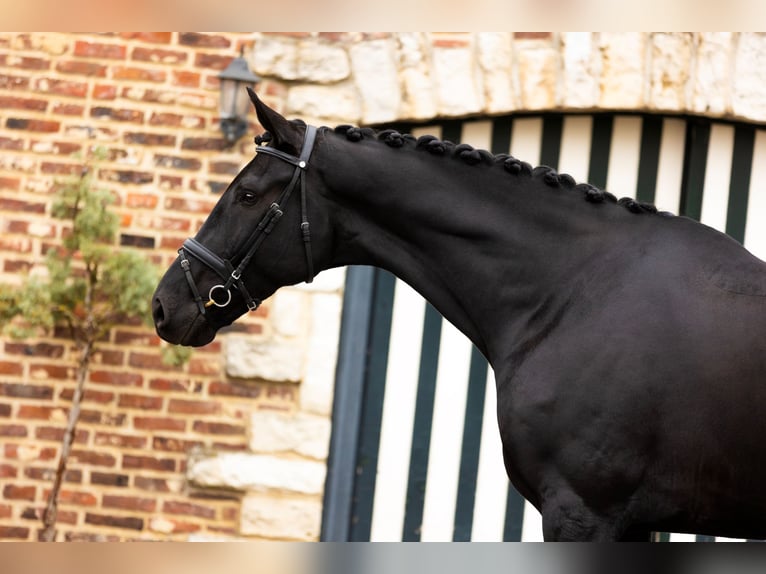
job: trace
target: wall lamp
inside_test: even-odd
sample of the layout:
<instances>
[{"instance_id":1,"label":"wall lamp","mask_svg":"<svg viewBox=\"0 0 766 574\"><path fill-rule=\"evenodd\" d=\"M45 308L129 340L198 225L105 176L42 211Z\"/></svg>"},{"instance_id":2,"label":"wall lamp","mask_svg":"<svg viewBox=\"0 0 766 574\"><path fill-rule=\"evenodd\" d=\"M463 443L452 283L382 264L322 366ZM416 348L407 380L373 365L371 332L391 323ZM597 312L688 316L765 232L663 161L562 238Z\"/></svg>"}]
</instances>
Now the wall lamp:
<instances>
[{"instance_id":1,"label":"wall lamp","mask_svg":"<svg viewBox=\"0 0 766 574\"><path fill-rule=\"evenodd\" d=\"M249 86L254 89L260 78L251 71L241 49L240 56L233 59L227 67L218 76L220 83L220 128L229 147L244 135L248 127L247 116L251 103L245 86Z\"/></svg>"}]
</instances>

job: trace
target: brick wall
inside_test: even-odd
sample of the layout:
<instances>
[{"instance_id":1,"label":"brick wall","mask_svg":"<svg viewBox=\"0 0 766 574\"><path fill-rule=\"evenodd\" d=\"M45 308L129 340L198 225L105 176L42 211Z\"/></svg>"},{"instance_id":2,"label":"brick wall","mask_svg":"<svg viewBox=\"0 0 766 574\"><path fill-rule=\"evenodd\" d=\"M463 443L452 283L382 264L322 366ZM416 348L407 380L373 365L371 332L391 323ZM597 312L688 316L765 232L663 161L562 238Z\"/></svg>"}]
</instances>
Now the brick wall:
<instances>
[{"instance_id":1,"label":"brick wall","mask_svg":"<svg viewBox=\"0 0 766 574\"><path fill-rule=\"evenodd\" d=\"M43 253L62 236L61 223L47 217L51 195L59 178L79 172L82 160L96 146L104 146L109 156L96 175L98 184L114 192L122 222L119 245L141 248L163 267L171 262L182 239L194 233L229 181L252 154L252 140L245 137L237 148L225 150L217 128L218 74L252 37L245 34L170 33L68 34L0 34L0 282L13 282L39 262ZM112 331L97 355L87 384L81 420L60 504L60 540L186 539L189 535L235 535L239 532L241 492L195 489L185 479L190 452L242 452L248 449L250 418L255 411L291 413L299 402L297 385L226 375L221 339L196 352L188 365L179 371L160 362L160 342L151 329L126 324ZM65 339L52 336L30 341L0 340L0 540L36 540L73 390L74 352ZM238 322L233 331L257 338L270 333L268 304L255 316Z\"/></svg>"}]
</instances>

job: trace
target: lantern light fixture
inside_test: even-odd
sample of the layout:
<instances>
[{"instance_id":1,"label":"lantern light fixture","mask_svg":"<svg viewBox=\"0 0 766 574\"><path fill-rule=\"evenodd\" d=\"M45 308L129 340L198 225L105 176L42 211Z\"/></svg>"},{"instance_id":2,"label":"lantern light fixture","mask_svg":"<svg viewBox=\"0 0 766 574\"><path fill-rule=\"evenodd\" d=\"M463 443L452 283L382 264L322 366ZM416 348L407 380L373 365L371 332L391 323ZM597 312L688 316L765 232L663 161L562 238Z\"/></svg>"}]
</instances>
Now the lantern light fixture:
<instances>
[{"instance_id":1,"label":"lantern light fixture","mask_svg":"<svg viewBox=\"0 0 766 574\"><path fill-rule=\"evenodd\" d=\"M220 127L228 146L231 146L244 135L248 128L247 115L251 104L246 88L248 86L254 89L260 78L250 70L241 50L239 56L233 59L230 63L218 76L220 83L220 103L219 107Z\"/></svg>"}]
</instances>

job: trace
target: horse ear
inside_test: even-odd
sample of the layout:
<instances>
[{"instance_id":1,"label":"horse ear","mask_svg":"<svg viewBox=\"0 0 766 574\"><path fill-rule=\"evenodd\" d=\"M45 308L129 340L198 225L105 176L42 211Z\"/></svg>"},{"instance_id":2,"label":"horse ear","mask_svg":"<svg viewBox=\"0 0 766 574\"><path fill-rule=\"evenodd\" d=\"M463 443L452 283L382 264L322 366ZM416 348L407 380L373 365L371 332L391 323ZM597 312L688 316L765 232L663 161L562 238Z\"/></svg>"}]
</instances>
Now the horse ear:
<instances>
[{"instance_id":1,"label":"horse ear","mask_svg":"<svg viewBox=\"0 0 766 574\"><path fill-rule=\"evenodd\" d=\"M300 147L302 139L298 128L277 112L266 105L257 95L253 90L248 87L248 93L255 108L259 123L270 133L275 146L282 144L290 145L296 152Z\"/></svg>"}]
</instances>

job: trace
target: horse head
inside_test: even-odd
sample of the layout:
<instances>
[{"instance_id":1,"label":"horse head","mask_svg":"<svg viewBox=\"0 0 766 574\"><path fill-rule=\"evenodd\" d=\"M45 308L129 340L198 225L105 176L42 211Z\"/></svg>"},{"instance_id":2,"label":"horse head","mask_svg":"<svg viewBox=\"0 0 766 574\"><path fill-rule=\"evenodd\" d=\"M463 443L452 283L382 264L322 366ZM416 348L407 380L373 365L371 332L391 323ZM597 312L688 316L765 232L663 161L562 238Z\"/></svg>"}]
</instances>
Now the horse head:
<instances>
[{"instance_id":1,"label":"horse head","mask_svg":"<svg viewBox=\"0 0 766 574\"><path fill-rule=\"evenodd\" d=\"M229 325L249 310L255 310L262 301L283 286L311 280L328 259L332 236L327 209L322 205L321 182L314 165L317 129L299 122L290 122L262 102L255 93L249 90L259 121L267 133L256 139L258 153L234 178L194 238L187 239L179 250L179 255L162 278L153 297L153 314L156 330L160 337L171 343L193 346L205 345L214 339L219 329Z\"/></svg>"}]
</instances>

